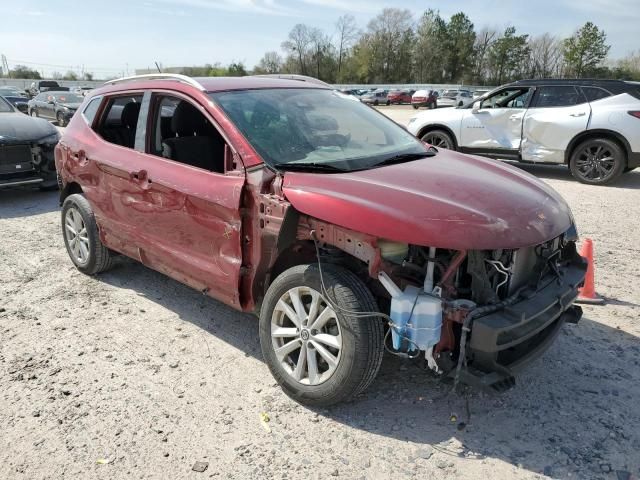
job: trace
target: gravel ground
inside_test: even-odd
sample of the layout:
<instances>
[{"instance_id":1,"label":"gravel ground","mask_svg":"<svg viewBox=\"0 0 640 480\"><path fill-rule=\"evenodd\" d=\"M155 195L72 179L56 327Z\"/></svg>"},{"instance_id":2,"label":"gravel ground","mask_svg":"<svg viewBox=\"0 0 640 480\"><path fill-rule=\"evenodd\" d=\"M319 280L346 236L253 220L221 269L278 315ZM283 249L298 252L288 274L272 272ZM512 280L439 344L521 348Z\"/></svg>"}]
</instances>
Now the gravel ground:
<instances>
[{"instance_id":1,"label":"gravel ground","mask_svg":"<svg viewBox=\"0 0 640 480\"><path fill-rule=\"evenodd\" d=\"M640 172L628 173L616 187L588 187L573 181L564 168L524 167L556 188L571 204L582 236L595 239L597 288L609 300L605 306L585 306L585 318L577 325L567 325L553 347L518 378L518 386L502 396L472 392L468 395L469 419L463 398L447 394L450 388L411 364L389 356L373 386L356 401L327 410L312 411L291 401L277 388L261 358L256 321L134 262L122 259L112 271L97 277L86 277L74 269L62 245L56 192L44 193L34 190L0 190L0 479L230 478L347 479L489 478L496 479L567 478L629 479L640 475L640 328L639 236ZM410 116L401 107L385 111ZM453 412L465 426L450 421Z\"/></svg>"}]
</instances>

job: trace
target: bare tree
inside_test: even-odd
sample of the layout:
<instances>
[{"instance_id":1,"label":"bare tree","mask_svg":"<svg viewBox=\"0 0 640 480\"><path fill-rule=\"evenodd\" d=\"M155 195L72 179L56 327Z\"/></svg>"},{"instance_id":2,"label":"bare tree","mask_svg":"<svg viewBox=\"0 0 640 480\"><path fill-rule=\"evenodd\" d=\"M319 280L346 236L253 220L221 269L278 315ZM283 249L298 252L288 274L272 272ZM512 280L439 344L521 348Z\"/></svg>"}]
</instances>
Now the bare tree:
<instances>
[{"instance_id":1,"label":"bare tree","mask_svg":"<svg viewBox=\"0 0 640 480\"><path fill-rule=\"evenodd\" d=\"M528 75L539 78L547 78L559 76L561 72L563 54L562 49L562 42L554 36L548 33L543 34L529 40L530 53L529 60Z\"/></svg>"},{"instance_id":2,"label":"bare tree","mask_svg":"<svg viewBox=\"0 0 640 480\"><path fill-rule=\"evenodd\" d=\"M297 57L299 65L299 72L305 76L307 73L307 67L306 58L309 54L308 50L312 40L311 39L310 28L303 24L296 24L290 32L287 40L282 43L282 48L288 52L289 54Z\"/></svg>"},{"instance_id":3,"label":"bare tree","mask_svg":"<svg viewBox=\"0 0 640 480\"><path fill-rule=\"evenodd\" d=\"M349 14L342 15L336 23L337 37L337 45L338 55L337 72L339 78L342 68L343 58L351 47L360 34L355 20L355 17Z\"/></svg>"},{"instance_id":4,"label":"bare tree","mask_svg":"<svg viewBox=\"0 0 640 480\"><path fill-rule=\"evenodd\" d=\"M485 27L476 35L476 39L474 47L474 64L472 74L474 82L484 83L488 75L487 69L488 65L488 54L493 43L496 39L498 35L497 31L491 28Z\"/></svg>"},{"instance_id":5,"label":"bare tree","mask_svg":"<svg viewBox=\"0 0 640 480\"><path fill-rule=\"evenodd\" d=\"M278 73L281 71L283 64L283 60L280 54L274 51L270 51L265 53L262 59L258 62L257 70L261 73L265 73L269 74Z\"/></svg>"}]
</instances>

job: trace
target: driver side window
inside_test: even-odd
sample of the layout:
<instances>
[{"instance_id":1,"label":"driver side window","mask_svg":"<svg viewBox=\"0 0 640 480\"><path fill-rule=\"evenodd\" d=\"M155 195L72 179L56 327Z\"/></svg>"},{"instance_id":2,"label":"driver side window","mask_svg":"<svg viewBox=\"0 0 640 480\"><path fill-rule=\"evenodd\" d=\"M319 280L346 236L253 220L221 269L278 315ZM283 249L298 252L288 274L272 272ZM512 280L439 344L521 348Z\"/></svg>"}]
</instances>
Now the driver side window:
<instances>
[{"instance_id":1,"label":"driver side window","mask_svg":"<svg viewBox=\"0 0 640 480\"><path fill-rule=\"evenodd\" d=\"M501 91L485 99L480 106L481 109L494 108L506 108L515 109L519 108L522 109L526 107L531 91L529 88L509 88Z\"/></svg>"}]
</instances>

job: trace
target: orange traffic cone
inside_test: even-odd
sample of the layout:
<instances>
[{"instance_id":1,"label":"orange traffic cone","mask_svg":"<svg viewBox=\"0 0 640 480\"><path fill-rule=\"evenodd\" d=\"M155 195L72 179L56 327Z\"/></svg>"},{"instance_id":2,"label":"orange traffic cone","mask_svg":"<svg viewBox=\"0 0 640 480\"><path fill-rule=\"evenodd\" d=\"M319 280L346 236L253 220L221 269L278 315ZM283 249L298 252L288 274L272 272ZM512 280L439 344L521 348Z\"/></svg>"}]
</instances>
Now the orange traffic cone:
<instances>
[{"instance_id":1,"label":"orange traffic cone","mask_svg":"<svg viewBox=\"0 0 640 480\"><path fill-rule=\"evenodd\" d=\"M587 260L588 265L583 287L580 288L576 303L596 304L600 304L604 303L604 299L595 292L594 272L593 249L593 243L590 238L586 238L581 248L580 255Z\"/></svg>"}]
</instances>

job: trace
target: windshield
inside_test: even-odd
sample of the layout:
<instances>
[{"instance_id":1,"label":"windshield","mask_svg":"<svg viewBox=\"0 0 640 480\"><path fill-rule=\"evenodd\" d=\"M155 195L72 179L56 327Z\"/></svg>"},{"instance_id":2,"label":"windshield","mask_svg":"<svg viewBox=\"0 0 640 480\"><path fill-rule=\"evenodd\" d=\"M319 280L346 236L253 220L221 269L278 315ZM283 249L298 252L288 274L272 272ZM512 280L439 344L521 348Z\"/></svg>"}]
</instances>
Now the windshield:
<instances>
[{"instance_id":1,"label":"windshield","mask_svg":"<svg viewBox=\"0 0 640 480\"><path fill-rule=\"evenodd\" d=\"M401 157L408 160L431 155L426 146L402 128L373 109L339 92L321 89L294 89L263 89L212 93L211 97L217 102L266 162L272 166L296 168L313 165L330 169L349 171L370 168Z\"/></svg>"},{"instance_id":2,"label":"windshield","mask_svg":"<svg viewBox=\"0 0 640 480\"><path fill-rule=\"evenodd\" d=\"M58 103L81 103L84 99L84 98L78 95L71 93L65 93L63 94L56 94L54 95Z\"/></svg>"}]
</instances>

